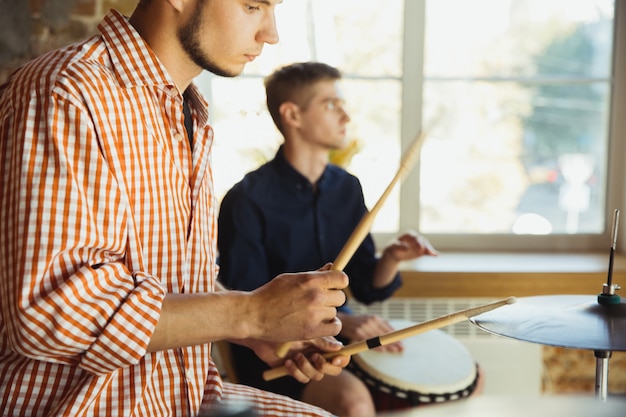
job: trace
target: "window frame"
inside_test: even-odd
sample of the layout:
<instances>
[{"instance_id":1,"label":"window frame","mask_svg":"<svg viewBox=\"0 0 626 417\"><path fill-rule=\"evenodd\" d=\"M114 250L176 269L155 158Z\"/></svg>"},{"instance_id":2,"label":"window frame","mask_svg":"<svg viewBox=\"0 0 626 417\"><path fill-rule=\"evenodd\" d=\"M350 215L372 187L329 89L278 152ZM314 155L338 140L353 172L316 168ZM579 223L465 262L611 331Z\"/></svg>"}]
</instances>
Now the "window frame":
<instances>
[{"instance_id":1,"label":"window frame","mask_svg":"<svg viewBox=\"0 0 626 417\"><path fill-rule=\"evenodd\" d=\"M626 177L626 145L623 138L626 134L626 118L619 115L626 115L626 4L616 0L613 27L613 52L609 84L610 92L610 103L608 133L605 196L605 207L603 231L597 234L553 234L547 235L477 234L460 233L440 234L428 233L427 238L441 251L485 252L599 253L610 248L613 216L613 209L620 209L626 202L626 185L622 179ZM401 77L387 76L383 78L398 80L402 87L400 122L400 147L403 155L419 132L423 123L424 62L426 18L426 0L403 0L404 14ZM381 247L402 232L409 230L419 231L420 205L420 171L417 165L406 176L398 186L399 208L398 230L391 232L372 232L375 242ZM624 252L621 243L626 237L626 227L619 227L617 251ZM343 72L343 78L348 79L370 78ZM262 76L241 74L240 79L255 78L262 82ZM212 94L210 81L205 84L208 94Z\"/></svg>"}]
</instances>

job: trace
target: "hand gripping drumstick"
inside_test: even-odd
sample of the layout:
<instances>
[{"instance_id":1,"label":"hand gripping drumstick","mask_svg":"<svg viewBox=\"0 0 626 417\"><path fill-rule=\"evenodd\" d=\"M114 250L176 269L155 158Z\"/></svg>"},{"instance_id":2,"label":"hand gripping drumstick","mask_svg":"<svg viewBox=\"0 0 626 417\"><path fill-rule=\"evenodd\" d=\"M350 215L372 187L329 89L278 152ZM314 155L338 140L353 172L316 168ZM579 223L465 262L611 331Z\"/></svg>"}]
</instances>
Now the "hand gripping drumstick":
<instances>
[{"instance_id":1,"label":"hand gripping drumstick","mask_svg":"<svg viewBox=\"0 0 626 417\"><path fill-rule=\"evenodd\" d=\"M414 140L402 160L396 174L372 209L365 214L360 221L344 246L333 263L331 270L336 271L340 271L344 269L346 265L365 238L370 230L374 220L379 211L396 184L400 181L409 173L411 168L416 160L422 143L426 136L426 130L423 130ZM290 342L286 342L280 346L275 353L278 357L283 358L287 353L290 347Z\"/></svg>"},{"instance_id":2,"label":"hand gripping drumstick","mask_svg":"<svg viewBox=\"0 0 626 417\"><path fill-rule=\"evenodd\" d=\"M335 352L328 352L323 355L325 358L330 359L338 355L349 356L381 346L387 345L424 332L437 329L463 321L472 317L505 305L516 303L516 297L509 297L502 300L476 307L463 310L433 319L402 329L391 332L384 335L375 337L362 341L350 344ZM283 366L268 370L263 373L264 380L269 381L288 375L287 368Z\"/></svg>"}]
</instances>

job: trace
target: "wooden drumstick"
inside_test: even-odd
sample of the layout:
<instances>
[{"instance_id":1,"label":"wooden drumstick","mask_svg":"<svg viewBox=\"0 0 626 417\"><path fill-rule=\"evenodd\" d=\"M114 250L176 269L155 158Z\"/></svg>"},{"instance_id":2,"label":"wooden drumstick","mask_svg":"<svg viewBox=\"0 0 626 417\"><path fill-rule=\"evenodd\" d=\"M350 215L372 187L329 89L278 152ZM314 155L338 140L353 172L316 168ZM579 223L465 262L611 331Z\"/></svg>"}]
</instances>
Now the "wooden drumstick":
<instances>
[{"instance_id":1,"label":"wooden drumstick","mask_svg":"<svg viewBox=\"0 0 626 417\"><path fill-rule=\"evenodd\" d=\"M508 297L508 298L491 303L453 313L433 319L402 329L391 332L384 335L375 337L362 341L353 343L348 345L336 352L328 352L323 355L327 360L340 355L349 356L375 348L397 342L404 339L418 334L437 329L463 321L472 317L505 305L515 303L516 297ZM287 368L283 366L268 370L263 373L264 380L269 381L288 375Z\"/></svg>"},{"instance_id":2,"label":"wooden drumstick","mask_svg":"<svg viewBox=\"0 0 626 417\"><path fill-rule=\"evenodd\" d=\"M343 270L349 261L369 232L376 216L397 183L406 177L412 167L417 159L422 143L426 136L426 129L416 137L404 156L394 177L376 203L362 218L335 260L333 264L332 270Z\"/></svg>"},{"instance_id":3,"label":"wooden drumstick","mask_svg":"<svg viewBox=\"0 0 626 417\"><path fill-rule=\"evenodd\" d=\"M406 177L416 160L427 131L423 130L414 140L402 159L399 168L391 182L390 182L377 202L361 219L333 263L331 270L335 271L339 271L343 270L369 232L376 216L381 209L384 203L397 183ZM290 347L290 342L286 342L280 346L275 353L278 357L283 358L287 353Z\"/></svg>"}]
</instances>

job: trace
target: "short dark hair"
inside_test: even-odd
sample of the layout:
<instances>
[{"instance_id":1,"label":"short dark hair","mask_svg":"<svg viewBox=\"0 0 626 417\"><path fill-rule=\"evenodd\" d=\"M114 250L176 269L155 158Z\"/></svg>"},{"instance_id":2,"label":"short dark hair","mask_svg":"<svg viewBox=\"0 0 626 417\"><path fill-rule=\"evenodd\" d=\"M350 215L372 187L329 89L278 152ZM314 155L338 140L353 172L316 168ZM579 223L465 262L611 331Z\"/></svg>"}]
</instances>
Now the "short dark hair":
<instances>
[{"instance_id":1,"label":"short dark hair","mask_svg":"<svg viewBox=\"0 0 626 417\"><path fill-rule=\"evenodd\" d=\"M267 107L277 128L282 132L283 130L279 110L280 106L286 102L292 102L303 108L306 108L312 96L309 91L310 87L320 81L329 80L337 80L341 78L341 72L336 68L324 63L318 62L300 62L281 67L265 78L266 99Z\"/></svg>"}]
</instances>

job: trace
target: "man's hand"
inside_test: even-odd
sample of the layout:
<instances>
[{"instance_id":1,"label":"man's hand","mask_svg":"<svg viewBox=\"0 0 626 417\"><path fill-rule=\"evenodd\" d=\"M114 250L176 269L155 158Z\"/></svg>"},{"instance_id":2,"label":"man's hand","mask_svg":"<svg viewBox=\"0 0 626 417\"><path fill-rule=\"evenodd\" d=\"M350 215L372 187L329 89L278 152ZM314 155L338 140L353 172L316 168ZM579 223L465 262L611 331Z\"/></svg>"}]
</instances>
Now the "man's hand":
<instances>
[{"instance_id":1,"label":"man's hand","mask_svg":"<svg viewBox=\"0 0 626 417\"><path fill-rule=\"evenodd\" d=\"M414 232L407 232L402 235L385 247L380 258L377 263L375 269L372 284L373 288L384 288L392 282L397 272L401 262L418 258L425 255L436 256L439 254L426 238Z\"/></svg>"},{"instance_id":2,"label":"man's hand","mask_svg":"<svg viewBox=\"0 0 626 417\"><path fill-rule=\"evenodd\" d=\"M346 274L340 271L330 271L330 263L317 271L309 272L281 274L266 284L249 293L250 297L244 317L248 320L250 338L279 342L298 340L307 340L327 336L336 336L341 329L341 323L337 316L337 308L345 302L346 298L342 289L347 287L348 281Z\"/></svg>"},{"instance_id":3,"label":"man's hand","mask_svg":"<svg viewBox=\"0 0 626 417\"><path fill-rule=\"evenodd\" d=\"M242 344L254 350L257 356L272 367L277 367L283 365L287 368L289 375L302 383L307 383L312 380L319 381L326 375L337 376L349 362L350 358L347 356L338 356L329 361L321 355L326 352L333 352L340 349L344 346L333 337L324 337L310 340L294 342L290 343L290 349L285 358L279 358L275 353L279 345L278 343L255 340L233 341L233 342Z\"/></svg>"},{"instance_id":4,"label":"man's hand","mask_svg":"<svg viewBox=\"0 0 626 417\"><path fill-rule=\"evenodd\" d=\"M384 249L384 256L390 256L397 262L415 259L425 255L436 256L439 254L425 237L415 232L408 232L401 235Z\"/></svg>"},{"instance_id":5,"label":"man's hand","mask_svg":"<svg viewBox=\"0 0 626 417\"><path fill-rule=\"evenodd\" d=\"M338 316L342 322L342 330L340 335L348 339L352 342L356 342L383 335L391 332L395 330L389 322L375 315L339 313ZM401 342L397 342L375 348L379 351L397 353L402 352L404 348Z\"/></svg>"}]
</instances>

